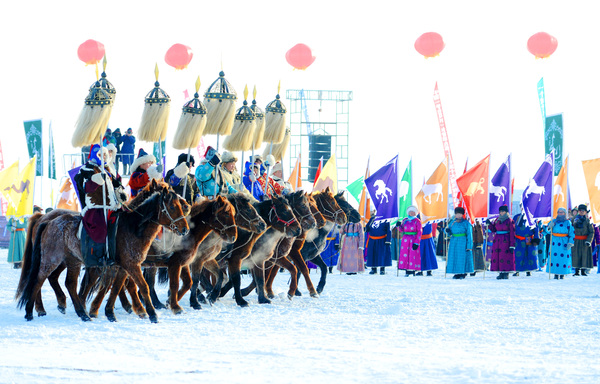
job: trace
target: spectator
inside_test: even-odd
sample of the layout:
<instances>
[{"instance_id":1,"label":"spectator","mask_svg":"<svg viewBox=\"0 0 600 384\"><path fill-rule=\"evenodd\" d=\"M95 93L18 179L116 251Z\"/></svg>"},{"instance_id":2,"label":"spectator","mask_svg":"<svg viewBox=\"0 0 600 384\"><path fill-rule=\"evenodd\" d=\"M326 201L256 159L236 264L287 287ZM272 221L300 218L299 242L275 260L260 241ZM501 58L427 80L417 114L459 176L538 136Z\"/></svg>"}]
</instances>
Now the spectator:
<instances>
[{"instance_id":1,"label":"spectator","mask_svg":"<svg viewBox=\"0 0 600 384\"><path fill-rule=\"evenodd\" d=\"M125 136L122 136L122 146L121 151L123 163L123 174L126 176L131 175L132 170L131 166L134 160L135 144L136 140L131 128L128 128Z\"/></svg>"}]
</instances>

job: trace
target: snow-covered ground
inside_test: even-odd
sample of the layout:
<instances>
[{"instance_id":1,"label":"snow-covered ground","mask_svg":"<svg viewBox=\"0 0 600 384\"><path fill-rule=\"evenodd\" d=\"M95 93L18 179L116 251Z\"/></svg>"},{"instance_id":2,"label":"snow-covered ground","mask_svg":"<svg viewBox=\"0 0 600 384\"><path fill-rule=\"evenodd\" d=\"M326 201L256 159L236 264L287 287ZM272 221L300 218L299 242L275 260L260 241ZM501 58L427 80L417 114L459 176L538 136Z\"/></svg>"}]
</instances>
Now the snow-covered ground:
<instances>
[{"instance_id":1,"label":"snow-covered ground","mask_svg":"<svg viewBox=\"0 0 600 384\"><path fill-rule=\"evenodd\" d=\"M57 382L61 381L124 382L285 383L522 383L600 383L600 274L587 277L568 277L562 281L548 281L548 274L536 273L531 277L512 278L508 281L496 281L490 273L485 280L480 276L460 281L445 279L441 271L433 277L397 277L392 268L386 276L364 274L353 276L331 274L322 297L313 300L306 295L289 302L284 293L289 275L280 273L275 284L280 296L270 305L259 305L252 293L250 308L239 309L229 296L214 306L176 316L165 310L159 312L160 324L154 324L125 313L117 303L118 323L110 323L103 316L90 323L80 322L70 303L66 316L57 312L55 296L46 283L43 292L48 315L26 323L23 311L17 310L13 297L19 274L2 261L0 268L0 382ZM159 293L164 299L167 289L161 286ZM0 260L6 260L6 252L2 250ZM188 295L183 300L187 309Z\"/></svg>"}]
</instances>

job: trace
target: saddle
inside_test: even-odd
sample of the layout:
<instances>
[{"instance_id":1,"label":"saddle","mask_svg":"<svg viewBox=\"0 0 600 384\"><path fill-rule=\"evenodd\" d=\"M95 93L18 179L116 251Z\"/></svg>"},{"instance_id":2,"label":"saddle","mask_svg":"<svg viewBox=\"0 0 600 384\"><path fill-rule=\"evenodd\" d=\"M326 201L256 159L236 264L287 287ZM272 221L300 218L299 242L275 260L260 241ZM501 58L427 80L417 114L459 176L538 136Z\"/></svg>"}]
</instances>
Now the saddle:
<instances>
[{"instance_id":1,"label":"saddle","mask_svg":"<svg viewBox=\"0 0 600 384\"><path fill-rule=\"evenodd\" d=\"M115 220L109 220L107 229L108 251L105 243L98 243L91 239L82 223L80 226L80 240L82 257L86 268L99 267L107 267L115 265L117 263L116 256L116 239L119 217L120 216L118 212L114 212L111 216Z\"/></svg>"}]
</instances>

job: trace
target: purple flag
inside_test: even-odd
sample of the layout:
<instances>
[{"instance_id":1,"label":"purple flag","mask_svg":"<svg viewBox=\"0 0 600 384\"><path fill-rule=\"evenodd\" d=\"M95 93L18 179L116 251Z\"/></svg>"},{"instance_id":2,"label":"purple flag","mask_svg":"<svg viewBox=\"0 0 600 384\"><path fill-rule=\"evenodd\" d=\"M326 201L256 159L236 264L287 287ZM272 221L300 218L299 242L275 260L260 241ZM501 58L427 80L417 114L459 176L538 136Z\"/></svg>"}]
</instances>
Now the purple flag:
<instances>
[{"instance_id":1,"label":"purple flag","mask_svg":"<svg viewBox=\"0 0 600 384\"><path fill-rule=\"evenodd\" d=\"M491 180L489 188L489 216L492 217L498 216L499 212L499 208L503 205L510 206L510 194L511 182L510 178L511 156L509 155L505 162L501 165Z\"/></svg>"},{"instance_id":2,"label":"purple flag","mask_svg":"<svg viewBox=\"0 0 600 384\"><path fill-rule=\"evenodd\" d=\"M380 220L398 218L398 199L397 195L398 181L398 176L397 172L398 166L398 156L396 156L368 178L364 180L364 182L377 212L374 220Z\"/></svg>"},{"instance_id":3,"label":"purple flag","mask_svg":"<svg viewBox=\"0 0 600 384\"><path fill-rule=\"evenodd\" d=\"M554 152L547 155L544 162L530 181L523 193L522 198L522 208L529 226L534 226L534 220L536 219L552 217L552 203L553 181L553 174Z\"/></svg>"},{"instance_id":4,"label":"purple flag","mask_svg":"<svg viewBox=\"0 0 600 384\"><path fill-rule=\"evenodd\" d=\"M68 174L71 180L71 182L75 191L80 204L80 207L82 207L81 200L80 201L79 191L77 187L77 185L74 179L74 178L80 170L81 166L78 166L68 171Z\"/></svg>"}]
</instances>

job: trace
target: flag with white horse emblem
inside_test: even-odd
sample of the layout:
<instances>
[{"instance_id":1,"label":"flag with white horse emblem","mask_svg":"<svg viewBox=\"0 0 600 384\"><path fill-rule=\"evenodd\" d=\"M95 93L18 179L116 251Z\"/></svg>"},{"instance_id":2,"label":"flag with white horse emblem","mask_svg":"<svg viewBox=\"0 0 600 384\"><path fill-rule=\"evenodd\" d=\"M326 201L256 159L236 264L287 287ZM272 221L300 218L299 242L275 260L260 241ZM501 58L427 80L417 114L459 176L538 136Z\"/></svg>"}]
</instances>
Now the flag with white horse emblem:
<instances>
[{"instance_id":1,"label":"flag with white horse emblem","mask_svg":"<svg viewBox=\"0 0 600 384\"><path fill-rule=\"evenodd\" d=\"M376 210L376 215L375 220L398 218L398 196L397 198L398 176L397 172L398 166L398 156L396 156L368 178L364 180L365 184Z\"/></svg>"},{"instance_id":2,"label":"flag with white horse emblem","mask_svg":"<svg viewBox=\"0 0 600 384\"><path fill-rule=\"evenodd\" d=\"M436 169L429 179L424 183L422 188L415 199L419 208L422 222L424 224L431 221L438 221L446 218L448 211L448 186L449 182L448 165L447 157Z\"/></svg>"},{"instance_id":3,"label":"flag with white horse emblem","mask_svg":"<svg viewBox=\"0 0 600 384\"><path fill-rule=\"evenodd\" d=\"M489 187L489 217L495 217L499 215L499 208L504 205L510 206L511 191L511 155L509 155L505 162L501 164L499 168L492 178Z\"/></svg>"},{"instance_id":4,"label":"flag with white horse emblem","mask_svg":"<svg viewBox=\"0 0 600 384\"><path fill-rule=\"evenodd\" d=\"M529 226L534 226L534 220L552 217L553 182L554 152L550 152L546 157L544 162L530 181L523 193L522 198L522 208Z\"/></svg>"}]
</instances>

